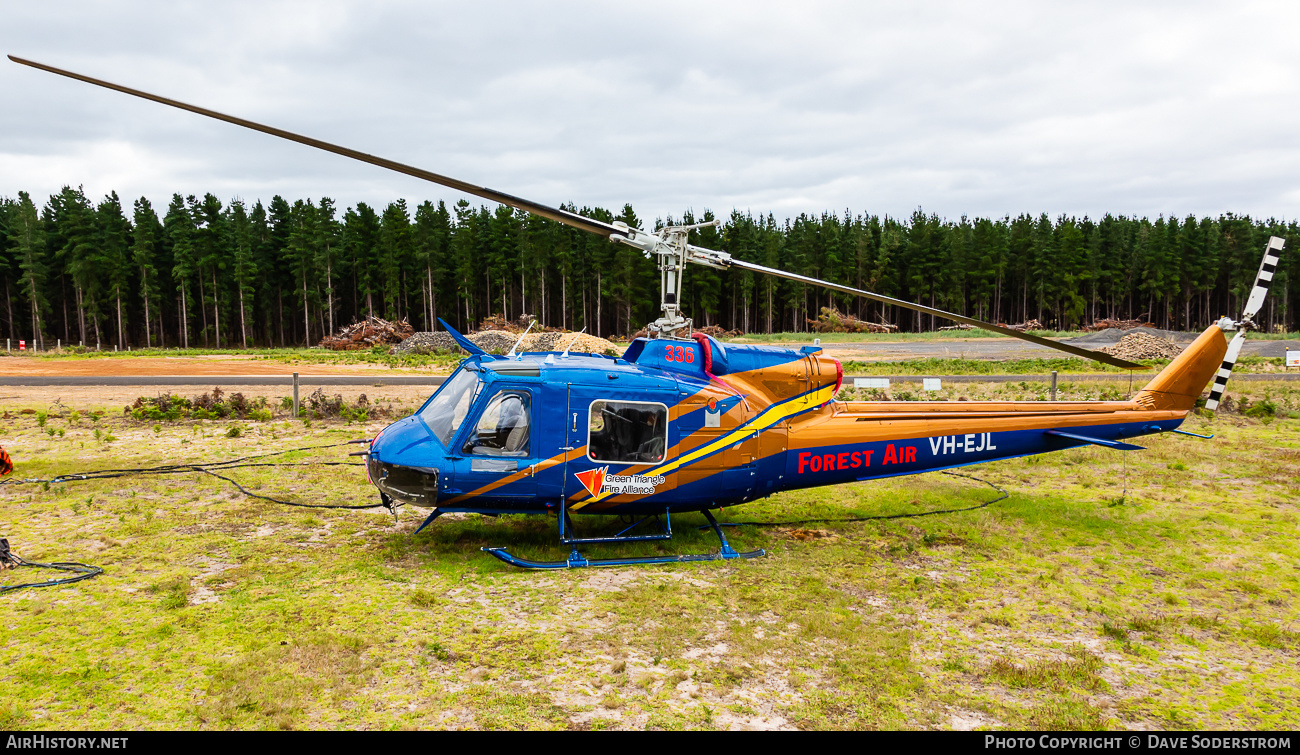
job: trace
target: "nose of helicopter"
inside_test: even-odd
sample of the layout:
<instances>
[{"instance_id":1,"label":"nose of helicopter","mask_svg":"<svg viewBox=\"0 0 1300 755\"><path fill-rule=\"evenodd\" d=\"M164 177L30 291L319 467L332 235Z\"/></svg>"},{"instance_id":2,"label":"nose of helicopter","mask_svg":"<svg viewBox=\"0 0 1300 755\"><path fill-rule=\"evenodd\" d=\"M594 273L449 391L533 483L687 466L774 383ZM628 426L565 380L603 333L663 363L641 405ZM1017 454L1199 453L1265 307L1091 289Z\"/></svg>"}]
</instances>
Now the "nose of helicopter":
<instances>
[{"instance_id":1,"label":"nose of helicopter","mask_svg":"<svg viewBox=\"0 0 1300 755\"><path fill-rule=\"evenodd\" d=\"M370 481L384 494L400 502L421 507L432 507L436 504L439 473L438 463L445 455L441 446L418 418L413 416L399 421L382 430L372 441L366 458L367 472Z\"/></svg>"}]
</instances>

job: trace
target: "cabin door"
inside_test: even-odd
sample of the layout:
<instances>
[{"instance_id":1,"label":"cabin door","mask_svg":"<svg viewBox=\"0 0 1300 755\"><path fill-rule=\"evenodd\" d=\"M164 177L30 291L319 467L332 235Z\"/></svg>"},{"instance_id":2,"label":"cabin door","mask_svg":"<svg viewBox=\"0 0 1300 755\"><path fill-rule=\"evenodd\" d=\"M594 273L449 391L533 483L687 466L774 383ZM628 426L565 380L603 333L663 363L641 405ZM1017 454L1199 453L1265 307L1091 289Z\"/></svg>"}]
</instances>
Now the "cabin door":
<instances>
[{"instance_id":1,"label":"cabin door","mask_svg":"<svg viewBox=\"0 0 1300 755\"><path fill-rule=\"evenodd\" d=\"M669 418L668 402L676 399L675 395L660 391L640 391L616 394L588 386L570 385L566 415L567 447L571 449L565 468L563 494L573 511L580 511L591 504L594 510L616 505L623 507L652 497L657 500L675 487L675 475L659 475L653 471L669 460L668 451L677 442Z\"/></svg>"}]
</instances>

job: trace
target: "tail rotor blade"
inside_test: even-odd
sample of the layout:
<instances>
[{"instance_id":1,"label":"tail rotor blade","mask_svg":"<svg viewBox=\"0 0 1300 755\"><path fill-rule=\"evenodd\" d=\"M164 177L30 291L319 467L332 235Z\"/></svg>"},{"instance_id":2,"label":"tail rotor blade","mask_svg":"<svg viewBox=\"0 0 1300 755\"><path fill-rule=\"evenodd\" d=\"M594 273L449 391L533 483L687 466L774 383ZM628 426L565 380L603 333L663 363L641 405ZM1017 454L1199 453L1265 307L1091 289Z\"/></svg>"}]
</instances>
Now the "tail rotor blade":
<instances>
[{"instance_id":1,"label":"tail rotor blade","mask_svg":"<svg viewBox=\"0 0 1300 755\"><path fill-rule=\"evenodd\" d=\"M1254 284L1243 311L1242 319L1248 321L1253 319L1260 309L1267 295L1285 243L1284 239L1271 235Z\"/></svg>"},{"instance_id":2,"label":"tail rotor blade","mask_svg":"<svg viewBox=\"0 0 1300 755\"><path fill-rule=\"evenodd\" d=\"M1213 411L1217 409L1236 360L1244 343L1246 334L1246 330L1239 330L1230 342L1220 369L1215 377L1213 386L1205 406L1208 410Z\"/></svg>"}]
</instances>

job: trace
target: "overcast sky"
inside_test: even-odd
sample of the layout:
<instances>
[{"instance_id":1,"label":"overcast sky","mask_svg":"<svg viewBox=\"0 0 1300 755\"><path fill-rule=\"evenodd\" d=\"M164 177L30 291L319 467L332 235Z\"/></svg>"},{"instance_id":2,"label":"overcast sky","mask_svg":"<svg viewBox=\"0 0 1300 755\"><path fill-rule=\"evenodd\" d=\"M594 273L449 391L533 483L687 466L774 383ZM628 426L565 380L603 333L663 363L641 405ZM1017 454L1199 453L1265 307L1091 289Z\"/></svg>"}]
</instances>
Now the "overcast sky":
<instances>
[{"instance_id":1,"label":"overcast sky","mask_svg":"<svg viewBox=\"0 0 1300 755\"><path fill-rule=\"evenodd\" d=\"M630 3L334 3L130 3L7 3L0 12L0 51L275 125L546 203L620 207L629 201L644 220L701 210L771 212L779 218L826 211L908 214L918 206L949 218L1029 213L1180 215L1231 212L1294 218L1300 201L1300 3L1170 2ZM4 61L0 65L0 197L30 191L40 204L63 185L83 185L93 201L116 189L126 202L144 194L161 210L174 192L260 199L332 196L343 205L461 198L449 189Z\"/></svg>"}]
</instances>

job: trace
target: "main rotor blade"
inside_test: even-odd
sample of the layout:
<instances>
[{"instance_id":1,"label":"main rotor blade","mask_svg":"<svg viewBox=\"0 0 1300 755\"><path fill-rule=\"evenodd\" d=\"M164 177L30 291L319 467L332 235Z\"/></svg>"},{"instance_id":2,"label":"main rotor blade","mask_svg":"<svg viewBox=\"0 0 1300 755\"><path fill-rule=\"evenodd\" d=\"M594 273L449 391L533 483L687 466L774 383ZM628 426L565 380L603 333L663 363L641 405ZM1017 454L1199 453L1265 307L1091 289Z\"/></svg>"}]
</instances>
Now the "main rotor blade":
<instances>
[{"instance_id":1,"label":"main rotor blade","mask_svg":"<svg viewBox=\"0 0 1300 755\"><path fill-rule=\"evenodd\" d=\"M381 167L458 190L469 194L512 207L589 232L607 237L613 234L624 235L620 230L608 224L491 189L309 137L145 92L14 56L7 56L13 62L223 121Z\"/></svg>"},{"instance_id":2,"label":"main rotor blade","mask_svg":"<svg viewBox=\"0 0 1300 755\"><path fill-rule=\"evenodd\" d=\"M858 289L746 262L732 258L729 264L742 268L838 291L963 323L1051 348L1126 369L1147 371L1150 367L1118 358L1104 353L1070 345L937 309Z\"/></svg>"}]
</instances>

